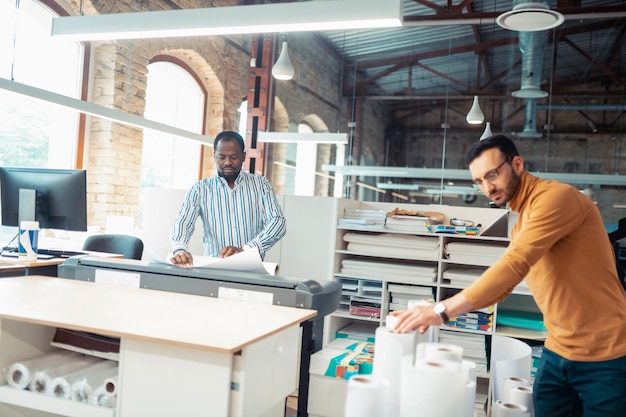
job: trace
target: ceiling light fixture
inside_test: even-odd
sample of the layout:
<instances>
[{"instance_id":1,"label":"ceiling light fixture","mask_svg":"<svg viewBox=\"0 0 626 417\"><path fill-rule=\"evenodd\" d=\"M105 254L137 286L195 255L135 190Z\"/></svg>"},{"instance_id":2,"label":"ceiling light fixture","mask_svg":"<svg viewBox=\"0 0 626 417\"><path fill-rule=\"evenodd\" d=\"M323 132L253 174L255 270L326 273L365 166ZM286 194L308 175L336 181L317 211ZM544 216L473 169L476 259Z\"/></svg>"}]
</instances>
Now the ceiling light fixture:
<instances>
[{"instance_id":1,"label":"ceiling light fixture","mask_svg":"<svg viewBox=\"0 0 626 417\"><path fill-rule=\"evenodd\" d=\"M265 4L253 5L122 13L99 15L65 16L52 19L52 37L79 41L161 38L174 37L286 32L396 27L402 27L402 0L332 0Z\"/></svg>"},{"instance_id":2,"label":"ceiling light fixture","mask_svg":"<svg viewBox=\"0 0 626 417\"><path fill-rule=\"evenodd\" d=\"M347 133L330 133L326 132L318 133L279 132L271 132L259 131L257 134L257 139L259 142L272 143L292 143L305 142L314 143L337 144L348 144L348 137Z\"/></svg>"},{"instance_id":3,"label":"ceiling light fixture","mask_svg":"<svg viewBox=\"0 0 626 417\"><path fill-rule=\"evenodd\" d=\"M484 115L480 107L477 94L474 97L472 106L466 117L467 122L470 124L481 124L484 120Z\"/></svg>"},{"instance_id":4,"label":"ceiling light fixture","mask_svg":"<svg viewBox=\"0 0 626 417\"><path fill-rule=\"evenodd\" d=\"M490 122L487 122L486 125L485 129L479 140L483 140L489 137L493 136L490 126Z\"/></svg>"},{"instance_id":5,"label":"ceiling light fixture","mask_svg":"<svg viewBox=\"0 0 626 417\"><path fill-rule=\"evenodd\" d=\"M513 2L513 9L500 15L496 19L496 23L500 26L505 29L524 32L541 31L554 28L562 24L565 19L562 14L554 10L550 10L549 5L541 1L518 0Z\"/></svg>"},{"instance_id":6,"label":"ceiling light fixture","mask_svg":"<svg viewBox=\"0 0 626 417\"><path fill-rule=\"evenodd\" d=\"M281 34L282 42L282 46L281 51L277 60L272 67L272 73L273 77L279 80L291 80L295 74L295 70L290 60L288 52L288 44L286 38L286 34Z\"/></svg>"},{"instance_id":7,"label":"ceiling light fixture","mask_svg":"<svg viewBox=\"0 0 626 417\"><path fill-rule=\"evenodd\" d=\"M26 96L72 109L84 114L98 117L131 126L144 129L149 129L179 137L193 140L205 145L213 146L213 138L169 125L164 124L136 115L81 100L46 90L2 78L0 78L0 90L4 90Z\"/></svg>"}]
</instances>

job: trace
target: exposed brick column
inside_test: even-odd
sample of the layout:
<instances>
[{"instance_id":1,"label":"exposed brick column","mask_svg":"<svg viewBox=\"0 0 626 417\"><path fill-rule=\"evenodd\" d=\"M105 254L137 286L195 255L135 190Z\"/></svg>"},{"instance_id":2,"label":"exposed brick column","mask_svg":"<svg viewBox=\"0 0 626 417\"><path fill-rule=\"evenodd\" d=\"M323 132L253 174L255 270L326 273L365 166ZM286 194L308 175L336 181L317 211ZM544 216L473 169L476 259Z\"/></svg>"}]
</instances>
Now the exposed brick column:
<instances>
[{"instance_id":1,"label":"exposed brick column","mask_svg":"<svg viewBox=\"0 0 626 417\"><path fill-rule=\"evenodd\" d=\"M139 206L139 192L143 138L143 130L94 117L90 126L87 154L88 221L90 225L104 227L107 215L122 215L136 217ZM104 43L96 45L95 49L93 93L94 103L138 115L143 115L145 104L146 79L148 59L143 49L130 42Z\"/></svg>"}]
</instances>

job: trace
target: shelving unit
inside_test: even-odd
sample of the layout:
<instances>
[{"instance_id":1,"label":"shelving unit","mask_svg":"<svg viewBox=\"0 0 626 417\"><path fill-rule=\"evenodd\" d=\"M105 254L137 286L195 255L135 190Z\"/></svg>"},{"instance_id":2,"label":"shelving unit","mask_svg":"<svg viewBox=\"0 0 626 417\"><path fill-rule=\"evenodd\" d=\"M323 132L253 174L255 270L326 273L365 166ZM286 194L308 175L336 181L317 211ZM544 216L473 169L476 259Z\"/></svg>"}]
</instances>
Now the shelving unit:
<instances>
[{"instance_id":1,"label":"shelving unit","mask_svg":"<svg viewBox=\"0 0 626 417\"><path fill-rule=\"evenodd\" d=\"M467 207L381 203L374 203L340 200L337 206L337 222L334 253L334 271L333 278L344 285L341 309L326 318L325 345L333 340L337 332L352 323L371 325L372 335L376 327L383 326L388 313L398 306L394 299L394 290L407 286L416 289L415 299L428 298L441 300L470 285L473 273L477 277L501 256L508 244L508 237L488 237L484 236L420 232L386 229L379 224L365 225L340 221L346 209L356 210L389 212L395 208L426 212L438 212L445 215L445 224L449 224L449 218L469 219L476 224L488 225L502 214L501 210ZM490 325L478 329L443 326L436 328L434 334L436 341L445 331L445 336L463 335L472 336L485 341L486 353L490 348L491 336L497 334L541 342L545 336L545 332L497 326L498 305L490 307L492 314ZM382 249L394 237L401 237L400 241L418 240L422 246L408 255L406 250L399 250L397 254L392 250L369 251L360 246L351 245L354 241L371 239L374 250L378 240ZM366 317L350 314L350 296L370 296L380 302L379 314ZM505 304L507 308L520 309L524 311L539 311L523 281L513 292L514 303ZM488 357L485 356L485 369L477 373L478 377L484 379L482 386L489 386ZM372 267L369 271L364 267L360 269L362 273L354 273L355 268L347 268L346 263L371 263ZM396 266L417 271L412 274L394 274ZM426 296L429 290L433 293L431 297ZM351 270L350 274L345 273L346 268ZM469 277L462 277L464 273L469 273Z\"/></svg>"}]
</instances>

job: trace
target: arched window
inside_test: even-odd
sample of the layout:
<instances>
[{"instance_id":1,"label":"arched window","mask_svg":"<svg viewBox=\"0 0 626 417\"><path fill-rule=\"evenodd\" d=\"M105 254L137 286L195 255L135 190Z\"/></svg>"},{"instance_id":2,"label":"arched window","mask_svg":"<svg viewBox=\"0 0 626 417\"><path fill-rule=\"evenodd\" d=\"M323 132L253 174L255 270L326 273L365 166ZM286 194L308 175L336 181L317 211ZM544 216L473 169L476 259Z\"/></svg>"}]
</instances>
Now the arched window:
<instances>
[{"instance_id":1,"label":"arched window","mask_svg":"<svg viewBox=\"0 0 626 417\"><path fill-rule=\"evenodd\" d=\"M4 1L0 3L0 77L72 97L80 98L83 49L79 43L53 41L50 36L52 18L58 15L40 1L22 0L18 2ZM76 166L78 115L76 111L0 89L0 141L3 145L0 154L0 165L39 167L72 168Z\"/></svg>"},{"instance_id":2,"label":"arched window","mask_svg":"<svg viewBox=\"0 0 626 417\"><path fill-rule=\"evenodd\" d=\"M148 65L145 118L193 132L202 133L205 98L205 94L191 74L180 66L171 62L158 61ZM196 142L173 137L164 133L145 129L143 143L142 170L142 187L174 188L181 189L189 188L191 184L199 179L201 150L201 145Z\"/></svg>"}]
</instances>

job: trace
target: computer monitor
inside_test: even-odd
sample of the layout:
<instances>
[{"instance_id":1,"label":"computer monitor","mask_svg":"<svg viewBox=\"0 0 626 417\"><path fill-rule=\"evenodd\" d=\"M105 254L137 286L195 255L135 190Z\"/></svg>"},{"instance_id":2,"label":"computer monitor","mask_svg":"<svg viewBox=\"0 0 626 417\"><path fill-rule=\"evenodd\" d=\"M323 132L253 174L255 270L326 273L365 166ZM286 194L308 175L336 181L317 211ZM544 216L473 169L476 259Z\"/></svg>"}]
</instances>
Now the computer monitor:
<instances>
[{"instance_id":1,"label":"computer monitor","mask_svg":"<svg viewBox=\"0 0 626 417\"><path fill-rule=\"evenodd\" d=\"M20 222L26 220L34 220L39 222L41 228L46 228L76 231L87 231L86 170L6 167L0 167L0 202L2 225L7 226L19 226Z\"/></svg>"}]
</instances>

